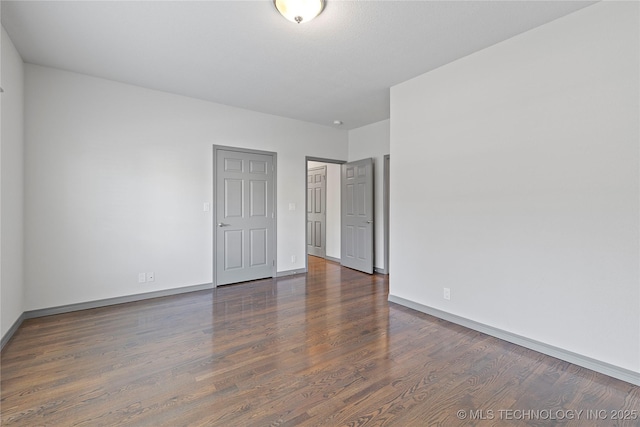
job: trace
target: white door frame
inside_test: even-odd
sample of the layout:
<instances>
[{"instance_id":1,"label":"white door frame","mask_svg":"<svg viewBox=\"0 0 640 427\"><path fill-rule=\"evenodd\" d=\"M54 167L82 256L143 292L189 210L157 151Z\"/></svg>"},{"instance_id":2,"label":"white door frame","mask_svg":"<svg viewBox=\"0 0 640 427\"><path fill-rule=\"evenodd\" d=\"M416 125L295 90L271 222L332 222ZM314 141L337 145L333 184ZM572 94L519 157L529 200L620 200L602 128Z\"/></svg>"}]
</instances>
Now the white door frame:
<instances>
[{"instance_id":1,"label":"white door frame","mask_svg":"<svg viewBox=\"0 0 640 427\"><path fill-rule=\"evenodd\" d=\"M213 144L213 174L213 193L212 214L212 240L213 244L212 253L213 257L212 262L212 283L214 288L217 287L217 234L216 230L217 224L216 212L217 196L217 154L218 150L233 151L252 154L258 154L271 156L273 160L273 166L274 170L273 179L273 191L271 195L274 209L273 225L274 229L273 236L268 243L274 255L272 267L272 277L276 277L277 267L277 174L277 153L273 152L251 149L218 145Z\"/></svg>"}]
</instances>

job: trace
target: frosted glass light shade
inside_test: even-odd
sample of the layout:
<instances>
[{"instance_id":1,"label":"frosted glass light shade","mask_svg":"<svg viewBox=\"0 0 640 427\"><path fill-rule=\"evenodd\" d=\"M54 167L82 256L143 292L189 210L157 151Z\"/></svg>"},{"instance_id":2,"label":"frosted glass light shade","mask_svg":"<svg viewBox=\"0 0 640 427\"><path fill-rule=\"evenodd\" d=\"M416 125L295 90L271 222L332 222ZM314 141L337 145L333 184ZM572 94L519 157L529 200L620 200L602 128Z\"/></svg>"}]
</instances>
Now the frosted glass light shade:
<instances>
[{"instance_id":1,"label":"frosted glass light shade","mask_svg":"<svg viewBox=\"0 0 640 427\"><path fill-rule=\"evenodd\" d=\"M324 0L274 0L275 7L285 18L293 22L300 23L305 23L310 21L318 15L320 14L324 7Z\"/></svg>"}]
</instances>

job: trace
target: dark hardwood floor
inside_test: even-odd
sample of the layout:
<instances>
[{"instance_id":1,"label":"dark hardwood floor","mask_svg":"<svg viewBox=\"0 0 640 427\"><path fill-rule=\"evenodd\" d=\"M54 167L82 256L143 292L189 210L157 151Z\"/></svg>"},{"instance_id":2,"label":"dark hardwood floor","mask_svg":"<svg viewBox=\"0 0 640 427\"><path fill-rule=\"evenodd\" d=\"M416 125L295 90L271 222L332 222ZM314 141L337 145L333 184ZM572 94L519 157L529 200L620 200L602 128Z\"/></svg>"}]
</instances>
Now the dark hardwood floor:
<instances>
[{"instance_id":1,"label":"dark hardwood floor","mask_svg":"<svg viewBox=\"0 0 640 427\"><path fill-rule=\"evenodd\" d=\"M222 287L217 289L46 317L25 321L1 353L1 425L46 426L343 426L570 425L639 426L640 388L465 328L387 302L388 286L386 276L369 276L311 257L309 274Z\"/></svg>"}]
</instances>

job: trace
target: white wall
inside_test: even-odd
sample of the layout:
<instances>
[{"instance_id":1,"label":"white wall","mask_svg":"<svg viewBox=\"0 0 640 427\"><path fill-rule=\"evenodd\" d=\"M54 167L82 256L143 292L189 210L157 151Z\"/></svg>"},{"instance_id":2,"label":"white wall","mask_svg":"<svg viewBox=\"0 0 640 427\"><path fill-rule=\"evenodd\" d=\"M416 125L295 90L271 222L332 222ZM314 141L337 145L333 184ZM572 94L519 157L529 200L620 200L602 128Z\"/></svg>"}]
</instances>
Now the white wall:
<instances>
[{"instance_id":1,"label":"white wall","mask_svg":"<svg viewBox=\"0 0 640 427\"><path fill-rule=\"evenodd\" d=\"M384 120L379 122L349 131L349 161L354 161L370 157L374 159L374 191L375 203L374 222L375 226L374 233L375 257L374 266L379 269L385 269L384 248L384 200L383 198L384 156L390 153L390 120Z\"/></svg>"},{"instance_id":2,"label":"white wall","mask_svg":"<svg viewBox=\"0 0 640 427\"><path fill-rule=\"evenodd\" d=\"M601 2L391 88L391 268L393 272L390 294L636 372L640 372L639 181L639 15L637 2ZM443 287L451 287L451 301L443 300Z\"/></svg>"},{"instance_id":3,"label":"white wall","mask_svg":"<svg viewBox=\"0 0 640 427\"><path fill-rule=\"evenodd\" d=\"M24 104L24 83L23 62L4 28L2 28L1 51L1 71L0 84L4 90L0 97L1 120L0 155L0 260L0 331L2 338L23 313L23 208L24 186L23 174L24 156L23 110Z\"/></svg>"},{"instance_id":4,"label":"white wall","mask_svg":"<svg viewBox=\"0 0 640 427\"><path fill-rule=\"evenodd\" d=\"M341 257L341 189L340 185L341 175L341 165L334 163L329 163L310 161L307 164L309 169L322 166L326 166L327 170L326 181L326 240L325 244L326 248L326 256L338 259Z\"/></svg>"},{"instance_id":5,"label":"white wall","mask_svg":"<svg viewBox=\"0 0 640 427\"><path fill-rule=\"evenodd\" d=\"M203 212L203 202L212 202L212 144L236 146L277 152L277 246L277 270L282 271L305 268L304 177L302 166L306 157L347 158L347 131L239 109L58 70L26 64L26 249L26 310L31 310L212 282L212 212ZM137 284L138 272L155 272L155 283ZM289 202L297 206L296 211L288 211ZM291 263L291 255L296 255L297 263Z\"/></svg>"}]
</instances>

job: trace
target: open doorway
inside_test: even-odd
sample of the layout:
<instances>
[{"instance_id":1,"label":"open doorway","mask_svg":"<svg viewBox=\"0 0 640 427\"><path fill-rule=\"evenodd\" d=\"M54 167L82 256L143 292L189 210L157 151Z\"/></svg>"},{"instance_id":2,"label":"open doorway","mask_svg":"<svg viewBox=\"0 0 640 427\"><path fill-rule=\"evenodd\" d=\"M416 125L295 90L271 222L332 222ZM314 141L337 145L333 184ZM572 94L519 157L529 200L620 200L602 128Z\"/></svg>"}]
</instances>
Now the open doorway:
<instances>
[{"instance_id":1,"label":"open doorway","mask_svg":"<svg viewBox=\"0 0 640 427\"><path fill-rule=\"evenodd\" d=\"M341 210L341 167L347 161L311 157L307 156L305 160L305 204L307 209L305 216L306 253L308 253L311 240L309 230L312 225L309 220L309 212L311 208L309 201L310 193L308 184L309 182L308 169L327 166L327 199L326 203L327 215L325 250L324 258L341 264L342 253L341 249L342 231ZM379 181L374 199L378 201L376 207L376 216L380 219L376 221L375 241L376 255L378 266L375 266L374 271L380 274L389 274L389 256L390 252L389 243L390 189L390 154L374 158L378 168L383 170L381 182ZM308 271L308 254L305 259L305 271Z\"/></svg>"},{"instance_id":2,"label":"open doorway","mask_svg":"<svg viewBox=\"0 0 640 427\"><path fill-rule=\"evenodd\" d=\"M341 254L340 208L341 198L340 190L341 166L346 161L309 157L305 158L305 170L306 182L305 186L306 226L306 251L307 255L323 258L331 261L340 262ZM306 256L305 266L308 270L308 260Z\"/></svg>"}]
</instances>

